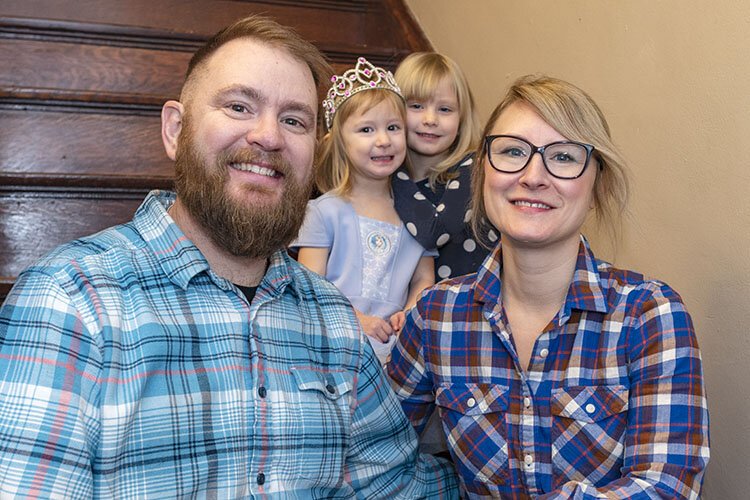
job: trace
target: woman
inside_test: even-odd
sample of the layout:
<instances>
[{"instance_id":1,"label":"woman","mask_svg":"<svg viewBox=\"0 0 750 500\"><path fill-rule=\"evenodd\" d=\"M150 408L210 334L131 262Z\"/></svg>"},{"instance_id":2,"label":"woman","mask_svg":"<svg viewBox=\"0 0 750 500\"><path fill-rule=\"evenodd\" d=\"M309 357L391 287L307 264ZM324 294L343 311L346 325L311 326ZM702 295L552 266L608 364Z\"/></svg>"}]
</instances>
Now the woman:
<instances>
[{"instance_id":1,"label":"woman","mask_svg":"<svg viewBox=\"0 0 750 500\"><path fill-rule=\"evenodd\" d=\"M477 234L485 234L488 220L503 237L476 273L438 284L426 292L408 317L387 370L404 409L419 432L436 405L466 494L471 498L493 497L512 498L698 498L708 457L708 419L700 355L692 323L679 295L667 285L597 260L579 231L592 208L602 223L616 228L615 217L623 210L627 192L624 165L611 140L608 125L597 105L579 88L557 79L526 77L517 81L494 111L484 131L485 140L473 178L472 222Z\"/></svg>"}]
</instances>

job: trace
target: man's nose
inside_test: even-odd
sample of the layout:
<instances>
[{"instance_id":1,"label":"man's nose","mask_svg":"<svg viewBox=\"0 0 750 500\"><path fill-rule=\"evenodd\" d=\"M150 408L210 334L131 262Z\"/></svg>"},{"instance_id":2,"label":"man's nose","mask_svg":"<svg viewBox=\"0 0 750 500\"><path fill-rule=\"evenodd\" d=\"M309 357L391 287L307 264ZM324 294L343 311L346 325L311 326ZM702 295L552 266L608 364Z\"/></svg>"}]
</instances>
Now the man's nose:
<instances>
[{"instance_id":1,"label":"man's nose","mask_svg":"<svg viewBox=\"0 0 750 500\"><path fill-rule=\"evenodd\" d=\"M282 143L282 137L281 124L276 117L270 114L261 114L254 122L252 127L247 134L247 139L250 144L256 144L261 148L265 150L275 150L279 149Z\"/></svg>"}]
</instances>

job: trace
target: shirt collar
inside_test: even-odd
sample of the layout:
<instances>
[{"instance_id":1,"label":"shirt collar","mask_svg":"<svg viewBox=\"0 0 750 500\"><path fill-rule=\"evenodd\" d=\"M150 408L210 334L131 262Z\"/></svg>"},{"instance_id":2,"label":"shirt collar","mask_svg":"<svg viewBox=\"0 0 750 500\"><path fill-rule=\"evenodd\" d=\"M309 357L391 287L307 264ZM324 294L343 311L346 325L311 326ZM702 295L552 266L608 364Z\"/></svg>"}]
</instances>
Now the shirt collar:
<instances>
[{"instance_id":1,"label":"shirt collar","mask_svg":"<svg viewBox=\"0 0 750 500\"><path fill-rule=\"evenodd\" d=\"M213 274L207 261L201 252L176 224L167 211L176 200L176 196L174 192L156 190L149 193L136 212L133 223L148 247L160 264L164 272L174 284L185 290L193 277L202 272L208 272L217 285L224 289L228 289L232 286L229 281ZM291 279L291 259L284 250L278 250L269 259L269 265L265 275L259 286L273 295L281 294L289 283L293 283L293 289L297 292L298 282Z\"/></svg>"},{"instance_id":2,"label":"shirt collar","mask_svg":"<svg viewBox=\"0 0 750 500\"><path fill-rule=\"evenodd\" d=\"M561 320L566 320L573 309L606 313L608 310L605 291L606 286L598 270L598 262L590 248L589 244L585 237L581 235L574 275L562 311ZM501 297L502 243L498 243L479 268L473 288L476 301L484 303L499 304Z\"/></svg>"},{"instance_id":3,"label":"shirt collar","mask_svg":"<svg viewBox=\"0 0 750 500\"><path fill-rule=\"evenodd\" d=\"M157 259L165 273L172 282L184 290L194 276L209 269L208 262L200 251L179 228L167 211L176 200L176 196L173 192L156 190L149 193L144 201L136 212L133 221L134 225L153 255Z\"/></svg>"}]
</instances>

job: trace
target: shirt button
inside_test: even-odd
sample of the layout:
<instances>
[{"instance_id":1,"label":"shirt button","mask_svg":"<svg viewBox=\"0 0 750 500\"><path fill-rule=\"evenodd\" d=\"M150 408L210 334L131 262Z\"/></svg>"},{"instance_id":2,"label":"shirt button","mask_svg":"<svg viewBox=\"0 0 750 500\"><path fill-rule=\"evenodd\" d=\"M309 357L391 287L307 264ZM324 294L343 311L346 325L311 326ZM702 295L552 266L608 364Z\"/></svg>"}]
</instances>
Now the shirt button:
<instances>
[{"instance_id":1,"label":"shirt button","mask_svg":"<svg viewBox=\"0 0 750 500\"><path fill-rule=\"evenodd\" d=\"M531 466L533 463L533 456L529 454L528 454L524 456L524 461L527 467Z\"/></svg>"},{"instance_id":2,"label":"shirt button","mask_svg":"<svg viewBox=\"0 0 750 500\"><path fill-rule=\"evenodd\" d=\"M258 473L257 478L256 476L256 481L258 485L263 485L265 482L265 478L266 480L264 473L260 472L262 473Z\"/></svg>"},{"instance_id":3,"label":"shirt button","mask_svg":"<svg viewBox=\"0 0 750 500\"><path fill-rule=\"evenodd\" d=\"M264 386L260 386L258 389L258 394L260 398L265 398L267 395L267 390Z\"/></svg>"},{"instance_id":4,"label":"shirt button","mask_svg":"<svg viewBox=\"0 0 750 500\"><path fill-rule=\"evenodd\" d=\"M329 384L326 385L326 389L330 394L334 394L336 391L335 387L329 383Z\"/></svg>"},{"instance_id":5,"label":"shirt button","mask_svg":"<svg viewBox=\"0 0 750 500\"><path fill-rule=\"evenodd\" d=\"M590 403L586 405L585 410L586 412L590 414L595 412L596 408L594 404L592 404Z\"/></svg>"},{"instance_id":6,"label":"shirt button","mask_svg":"<svg viewBox=\"0 0 750 500\"><path fill-rule=\"evenodd\" d=\"M525 408L529 408L531 405L531 399L528 397L524 397L523 403L524 401L524 406Z\"/></svg>"},{"instance_id":7,"label":"shirt button","mask_svg":"<svg viewBox=\"0 0 750 500\"><path fill-rule=\"evenodd\" d=\"M549 353L548 349L544 348L540 351L540 355L542 358L546 358L547 357Z\"/></svg>"},{"instance_id":8,"label":"shirt button","mask_svg":"<svg viewBox=\"0 0 750 500\"><path fill-rule=\"evenodd\" d=\"M472 397L470 397L467 401L467 405L469 408L473 408L476 404L476 400Z\"/></svg>"}]
</instances>

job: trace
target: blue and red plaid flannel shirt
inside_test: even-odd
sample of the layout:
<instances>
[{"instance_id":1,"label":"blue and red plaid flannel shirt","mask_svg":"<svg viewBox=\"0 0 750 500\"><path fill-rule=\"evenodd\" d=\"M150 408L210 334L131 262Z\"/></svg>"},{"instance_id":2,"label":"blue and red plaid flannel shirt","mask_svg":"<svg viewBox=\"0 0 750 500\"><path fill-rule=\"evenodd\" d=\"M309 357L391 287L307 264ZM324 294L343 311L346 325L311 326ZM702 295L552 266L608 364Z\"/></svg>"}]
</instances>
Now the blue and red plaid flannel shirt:
<instances>
[{"instance_id":1,"label":"blue and red plaid flannel shirt","mask_svg":"<svg viewBox=\"0 0 750 500\"><path fill-rule=\"evenodd\" d=\"M645 280L642 275L613 268L610 264L597 260L582 237L574 276L563 307L538 337L527 370L521 368L501 303L501 245L486 259L478 273L440 283L426 292L408 317L387 369L403 408L420 433L436 404L463 487L470 498L500 497L510 499L543 498L698 498L709 455L707 408L700 355L691 319L679 295L663 282Z\"/></svg>"}]
</instances>

